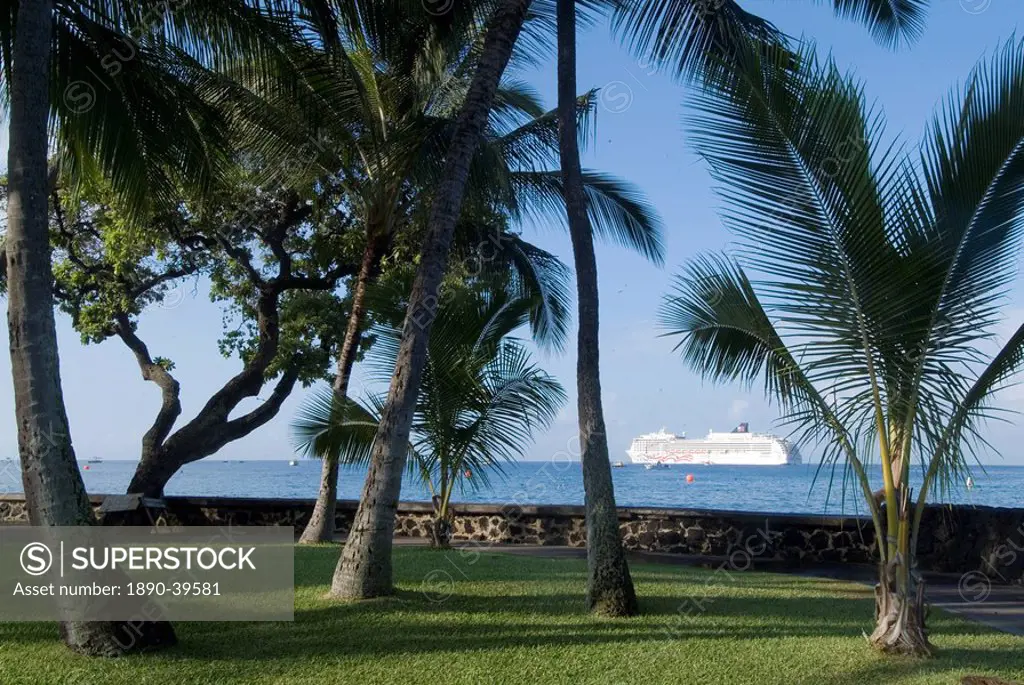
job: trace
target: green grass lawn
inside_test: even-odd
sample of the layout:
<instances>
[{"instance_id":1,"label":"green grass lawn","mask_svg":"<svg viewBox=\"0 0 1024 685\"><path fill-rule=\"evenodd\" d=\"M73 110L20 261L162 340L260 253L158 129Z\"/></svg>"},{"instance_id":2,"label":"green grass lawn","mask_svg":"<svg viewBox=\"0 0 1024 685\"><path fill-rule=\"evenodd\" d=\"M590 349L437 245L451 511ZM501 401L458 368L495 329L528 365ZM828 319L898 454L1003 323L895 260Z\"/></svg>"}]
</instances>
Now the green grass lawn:
<instances>
[{"instance_id":1,"label":"green grass lawn","mask_svg":"<svg viewBox=\"0 0 1024 685\"><path fill-rule=\"evenodd\" d=\"M873 654L861 633L871 627L870 589L855 585L779 575L714 571L638 564L633 570L644 615L638 619L616 620L591 617L583 611L584 562L398 548L395 553L399 595L390 599L345 605L323 599L339 548L322 547L296 550L296 623L181 623L176 626L181 644L168 652L108 661L73 656L60 644L53 624L0 624L0 685L115 685L268 684L501 683L535 685L543 683L667 683L836 684L957 683L963 674L984 674L1024 681L1024 639L991 631L936 611L931 618L932 639L940 652L933 660L892 659Z\"/></svg>"}]
</instances>

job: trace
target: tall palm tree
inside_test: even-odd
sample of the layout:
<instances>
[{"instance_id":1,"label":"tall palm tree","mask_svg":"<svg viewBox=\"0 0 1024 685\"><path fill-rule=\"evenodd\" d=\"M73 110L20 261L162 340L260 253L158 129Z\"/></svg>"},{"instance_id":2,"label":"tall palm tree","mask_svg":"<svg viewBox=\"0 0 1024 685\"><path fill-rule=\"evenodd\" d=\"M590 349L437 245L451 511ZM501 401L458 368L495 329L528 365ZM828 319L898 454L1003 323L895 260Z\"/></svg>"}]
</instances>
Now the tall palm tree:
<instances>
[{"instance_id":1,"label":"tall palm tree","mask_svg":"<svg viewBox=\"0 0 1024 685\"><path fill-rule=\"evenodd\" d=\"M585 494L588 566L587 605L593 610L615 616L629 616L638 613L637 600L621 540L601 397L599 361L599 307L597 265L580 162L575 110L576 72L576 4L574 0L557 0L559 135L562 179L576 274L579 321L577 341L577 403L581 456ZM658 263L662 257L660 249L652 255Z\"/></svg>"},{"instance_id":2,"label":"tall palm tree","mask_svg":"<svg viewBox=\"0 0 1024 685\"><path fill-rule=\"evenodd\" d=\"M133 216L139 216L177 180L199 189L216 175L219 167L218 144L225 129L220 115L196 94L196 83L206 81L215 55L227 53L265 54L289 34L265 13L241 0L186 3L169 15L167 2L148 2L43 0L13 4L0 15L0 101L10 115L10 192L8 232L4 242L11 355L20 451L27 499L33 522L42 525L88 525L95 522L76 463L61 388L53 309L47 202L57 178L71 186L101 174ZM139 624L64 622L61 633L69 647L85 654L109 655L174 643L174 632L165 621ZM47 143L53 133L57 164L49 168Z\"/></svg>"},{"instance_id":3,"label":"tall palm tree","mask_svg":"<svg viewBox=\"0 0 1024 685\"><path fill-rule=\"evenodd\" d=\"M462 217L493 213L515 220L523 216L549 218L553 215L565 215L561 177L557 169L557 112L551 112L523 121L509 117L516 112L509 97L494 100L494 109L478 137L465 180L466 209L462 213ZM608 238L647 253L659 244L659 224L635 190L602 174L586 172L583 179L592 218L598 231ZM347 573L359 574L359 592L390 592L390 565L367 565L351 560L357 545L369 545L358 524L354 529L336 575L335 591L344 596L357 596L342 578ZM379 488L378 473L373 462L359 510L370 509L368 502L375 502L379 524L375 529L374 549L390 558L389 541L393 527L393 512L388 515L385 505L393 510L397 503L400 473L389 466L387 471L395 489L387 491L387 501L374 494L372 501L365 498L371 491ZM414 335L423 334L432 322L437 301L437 292L419 294L414 285L406 331ZM594 92L575 99L574 115L586 124L588 114L594 105ZM437 242L428 236L424 246L420 275L424 273L423 266L448 255L439 255ZM450 173L452 160L450 156L440 174L440 189L432 198L435 213ZM405 357L399 355L394 377L406 382L409 378ZM486 33L478 64L484 65L493 30ZM425 309L414 304L419 296L425 297ZM387 580L366 580L383 572ZM381 423L381 436L390 426L387 420ZM458 139L459 123L455 136L446 133L444 138ZM545 17L541 14L530 18L542 23ZM470 101L473 89L470 85L466 102ZM465 121L464 108L458 122ZM520 94L519 102L529 101Z\"/></svg>"},{"instance_id":4,"label":"tall palm tree","mask_svg":"<svg viewBox=\"0 0 1024 685\"><path fill-rule=\"evenodd\" d=\"M865 108L862 88L830 64L818 65L809 47L795 56L775 50L761 57L750 51L736 76L719 83L720 91L700 94L689 129L720 186L727 209L722 218L742 241L737 257L704 257L687 266L664 305L662 319L687 364L707 380L752 383L762 378L766 394L778 401L795 432L824 446L826 463L845 462L873 517L881 564L876 594L877 626L869 640L886 652L928 654L922 582L915 570L916 539L929 493L963 476L975 447L985 444L978 431L994 396L1024 364L1024 324L999 348L993 339L1024 231L1024 43L1011 41L995 56L975 68L963 89L949 96L930 125L915 157L884 141L882 116ZM867 472L877 458L884 484L882 505L872 494ZM913 462L920 463L924 483L914 499L909 482Z\"/></svg>"},{"instance_id":5,"label":"tall palm tree","mask_svg":"<svg viewBox=\"0 0 1024 685\"><path fill-rule=\"evenodd\" d=\"M469 470L473 487L486 484L488 470L499 470L504 462L515 459L530 444L534 430L548 427L566 398L561 384L533 364L523 342L510 336L515 330L528 324L535 301L499 290L487 292L463 286L444 298L428 346L428 357L412 423L409 469L429 487L434 505L433 545L448 547L452 518L451 499L456 487L464 487ZM366 464L384 402L383 397L372 395L361 401L324 393L315 394L301 409L292 427L300 453L348 464ZM378 328L379 341L370 353L369 366L373 375L386 380L393 369L402 334L398 328Z\"/></svg>"},{"instance_id":6,"label":"tall palm tree","mask_svg":"<svg viewBox=\"0 0 1024 685\"><path fill-rule=\"evenodd\" d=\"M11 362L14 379L16 415L24 488L32 525L78 525L92 523L92 511L77 466L69 435L69 426L62 399L49 264L47 151L49 106L48 77L53 26L53 2L21 3L18 9L19 32L13 46L13 69L9 69L10 121L8 230L5 242ZM77 651L108 653L116 649L117 632L112 624L67 621L61 624L62 635L68 646Z\"/></svg>"}]
</instances>

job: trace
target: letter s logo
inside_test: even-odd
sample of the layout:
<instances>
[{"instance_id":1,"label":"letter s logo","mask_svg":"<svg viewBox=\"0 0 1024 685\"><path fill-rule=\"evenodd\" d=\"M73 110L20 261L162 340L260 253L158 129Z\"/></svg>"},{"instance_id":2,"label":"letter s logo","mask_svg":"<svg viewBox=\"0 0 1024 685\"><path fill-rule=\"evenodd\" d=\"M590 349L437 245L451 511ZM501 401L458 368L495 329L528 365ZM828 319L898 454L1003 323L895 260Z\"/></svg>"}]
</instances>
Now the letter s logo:
<instances>
[{"instance_id":1,"label":"letter s logo","mask_svg":"<svg viewBox=\"0 0 1024 685\"><path fill-rule=\"evenodd\" d=\"M37 542L33 542L25 546L21 552L20 561L22 567L25 572L32 576L41 576L49 571L53 562L52 553L46 545Z\"/></svg>"}]
</instances>

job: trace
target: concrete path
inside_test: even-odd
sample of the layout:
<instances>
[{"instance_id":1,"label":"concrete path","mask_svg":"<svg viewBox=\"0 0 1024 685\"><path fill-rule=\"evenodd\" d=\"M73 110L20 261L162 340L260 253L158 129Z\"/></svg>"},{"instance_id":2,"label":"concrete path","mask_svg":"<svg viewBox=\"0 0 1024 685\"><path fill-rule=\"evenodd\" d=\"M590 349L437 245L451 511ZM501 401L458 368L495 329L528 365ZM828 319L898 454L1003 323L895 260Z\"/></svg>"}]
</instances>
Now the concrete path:
<instances>
[{"instance_id":1,"label":"concrete path","mask_svg":"<svg viewBox=\"0 0 1024 685\"><path fill-rule=\"evenodd\" d=\"M995 585L981 572L973 572L960 576L953 574L925 574L927 598L931 606L945 610L1003 632L1024 636L1024 588L1013 585ZM796 568L784 562L758 561L750 570L785 573L853 582L874 586L876 570L872 566L841 564ZM677 554L629 552L630 561L716 569L728 564L728 558ZM490 545L485 551L536 557L586 559L586 550L582 548L522 545ZM476 550L483 551L478 545Z\"/></svg>"}]
</instances>

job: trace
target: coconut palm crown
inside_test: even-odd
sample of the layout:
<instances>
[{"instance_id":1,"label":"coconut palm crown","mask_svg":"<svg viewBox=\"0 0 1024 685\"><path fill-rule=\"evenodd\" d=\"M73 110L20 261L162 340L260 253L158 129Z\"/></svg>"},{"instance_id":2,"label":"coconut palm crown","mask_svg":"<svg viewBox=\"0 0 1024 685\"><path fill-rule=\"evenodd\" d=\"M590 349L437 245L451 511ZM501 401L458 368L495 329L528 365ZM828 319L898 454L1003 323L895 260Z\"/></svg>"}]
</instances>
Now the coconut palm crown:
<instances>
[{"instance_id":1,"label":"coconut palm crown","mask_svg":"<svg viewBox=\"0 0 1024 685\"><path fill-rule=\"evenodd\" d=\"M451 533L451 499L457 487L487 485L489 471L500 471L501 464L519 457L530 444L536 430L548 427L567 398L561 384L531 362L525 343L511 334L528 323L534 301L498 290L459 287L444 297L429 343L428 359L414 414L408 468L429 487L435 506L434 544L446 545ZM361 400L346 397L343 401L331 389L314 393L301 408L292 428L297 451L307 456L360 465L368 463L384 400L381 395L369 394ZM394 368L401 337L400 328L379 326L373 331L379 336L365 363L371 378L385 382Z\"/></svg>"}]
</instances>

